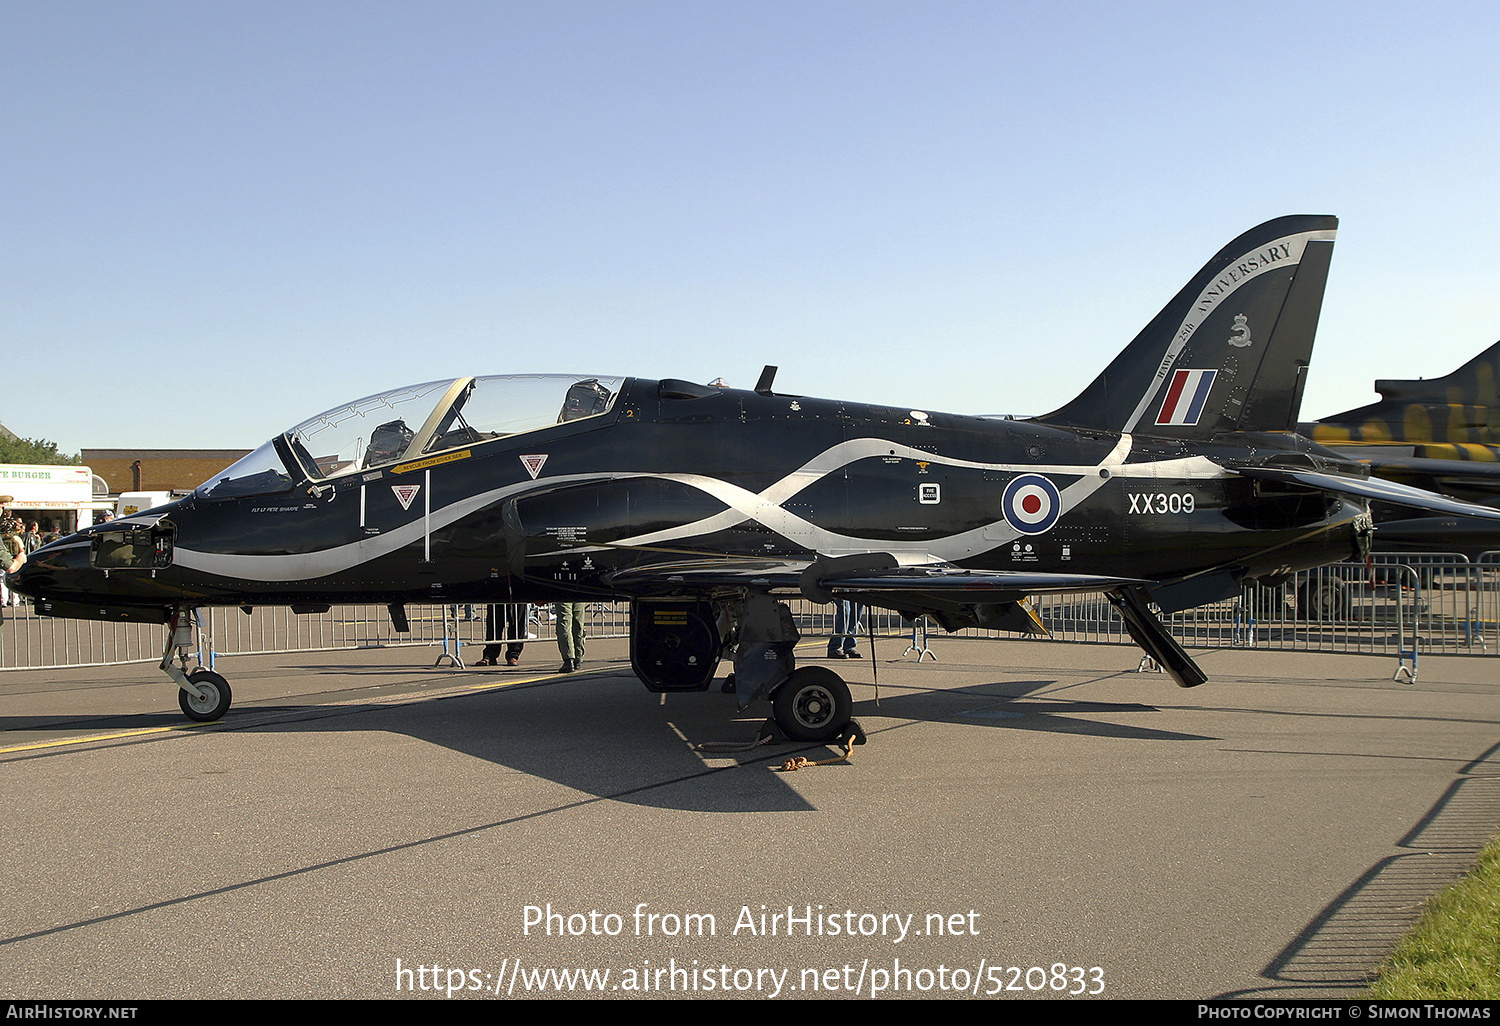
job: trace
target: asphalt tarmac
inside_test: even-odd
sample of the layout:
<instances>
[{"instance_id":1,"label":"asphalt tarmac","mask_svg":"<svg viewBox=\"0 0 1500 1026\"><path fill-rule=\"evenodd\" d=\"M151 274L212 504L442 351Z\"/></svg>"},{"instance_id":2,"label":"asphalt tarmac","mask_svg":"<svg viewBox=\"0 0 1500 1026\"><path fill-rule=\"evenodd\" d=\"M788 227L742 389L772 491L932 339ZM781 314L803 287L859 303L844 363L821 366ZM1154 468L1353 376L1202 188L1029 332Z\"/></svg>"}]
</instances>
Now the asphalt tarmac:
<instances>
[{"instance_id":1,"label":"asphalt tarmac","mask_svg":"<svg viewBox=\"0 0 1500 1026\"><path fill-rule=\"evenodd\" d=\"M596 642L581 673L557 676L555 648L533 642L518 669L435 669L436 649L400 648L220 660L236 704L219 724L189 726L165 677L150 665L0 674L0 797L4 810L0 993L22 999L627 997L1304 998L1353 995L1433 893L1463 872L1500 823L1500 683L1488 657L1423 658L1418 684L1392 682L1393 658L1239 650L1198 652L1211 682L1190 692L1135 668L1139 653L1128 646L934 639L938 662L897 658L906 642L882 639L878 659L831 663L849 678L868 741L847 763L778 772L787 757L832 758L829 747L785 744L730 756L700 754L695 743L752 739L764 715L737 714L730 695L652 696L628 672L623 641ZM801 650L803 662L823 662L818 642Z\"/></svg>"}]
</instances>

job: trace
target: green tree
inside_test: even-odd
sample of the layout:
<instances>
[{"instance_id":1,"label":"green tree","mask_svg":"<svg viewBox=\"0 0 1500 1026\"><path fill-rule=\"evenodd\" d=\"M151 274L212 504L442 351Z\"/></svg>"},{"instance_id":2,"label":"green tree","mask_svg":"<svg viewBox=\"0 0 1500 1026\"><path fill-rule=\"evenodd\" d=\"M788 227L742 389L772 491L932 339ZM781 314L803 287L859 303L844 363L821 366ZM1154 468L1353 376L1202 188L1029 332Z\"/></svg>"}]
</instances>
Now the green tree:
<instances>
[{"instance_id":1,"label":"green tree","mask_svg":"<svg viewBox=\"0 0 1500 1026\"><path fill-rule=\"evenodd\" d=\"M59 453L57 444L49 440L37 440L13 437L0 437L0 464L78 465L81 461L78 455L67 456Z\"/></svg>"}]
</instances>

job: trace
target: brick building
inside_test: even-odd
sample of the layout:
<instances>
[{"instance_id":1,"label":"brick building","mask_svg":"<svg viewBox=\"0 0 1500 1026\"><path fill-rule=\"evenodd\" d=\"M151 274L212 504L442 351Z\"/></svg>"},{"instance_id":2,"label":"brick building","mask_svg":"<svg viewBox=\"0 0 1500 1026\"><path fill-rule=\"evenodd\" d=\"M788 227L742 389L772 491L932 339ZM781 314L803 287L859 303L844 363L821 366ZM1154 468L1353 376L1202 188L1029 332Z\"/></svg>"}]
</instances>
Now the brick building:
<instances>
[{"instance_id":1,"label":"brick building","mask_svg":"<svg viewBox=\"0 0 1500 1026\"><path fill-rule=\"evenodd\" d=\"M112 494L134 491L166 491L187 492L203 483L247 454L251 450L237 449L82 449L81 461L106 482Z\"/></svg>"}]
</instances>

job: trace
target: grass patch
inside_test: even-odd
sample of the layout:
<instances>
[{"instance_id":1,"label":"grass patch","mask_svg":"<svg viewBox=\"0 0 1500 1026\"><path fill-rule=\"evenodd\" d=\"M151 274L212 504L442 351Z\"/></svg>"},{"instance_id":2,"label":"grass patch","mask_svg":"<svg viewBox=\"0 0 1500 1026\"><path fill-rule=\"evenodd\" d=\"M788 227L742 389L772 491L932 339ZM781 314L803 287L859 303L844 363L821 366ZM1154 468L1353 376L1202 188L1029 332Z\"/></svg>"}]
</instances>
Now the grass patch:
<instances>
[{"instance_id":1,"label":"grass patch","mask_svg":"<svg viewBox=\"0 0 1500 1026\"><path fill-rule=\"evenodd\" d=\"M1464 879L1435 897L1410 935L1405 938L1380 969L1367 997L1394 1000L1433 999L1500 999L1500 838L1486 847L1475 867Z\"/></svg>"}]
</instances>

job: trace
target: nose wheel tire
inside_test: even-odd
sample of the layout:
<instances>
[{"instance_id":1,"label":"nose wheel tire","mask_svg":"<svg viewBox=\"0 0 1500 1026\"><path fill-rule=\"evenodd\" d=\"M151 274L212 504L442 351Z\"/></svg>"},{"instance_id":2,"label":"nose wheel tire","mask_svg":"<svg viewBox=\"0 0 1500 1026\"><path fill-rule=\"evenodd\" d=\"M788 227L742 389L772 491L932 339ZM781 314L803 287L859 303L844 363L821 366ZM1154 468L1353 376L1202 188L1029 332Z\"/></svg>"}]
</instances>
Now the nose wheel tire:
<instances>
[{"instance_id":1,"label":"nose wheel tire","mask_svg":"<svg viewBox=\"0 0 1500 1026\"><path fill-rule=\"evenodd\" d=\"M232 701L231 690L226 678L212 671L201 669L188 676L189 681L202 690L205 695L199 696L180 688L178 692L179 702L182 712L190 719L201 722L209 722L221 718L229 708Z\"/></svg>"},{"instance_id":2,"label":"nose wheel tire","mask_svg":"<svg viewBox=\"0 0 1500 1026\"><path fill-rule=\"evenodd\" d=\"M837 739L850 721L852 714L852 698L847 684L836 674L824 667L810 666L795 670L773 695L773 713L775 721L788 738L800 741L823 742Z\"/></svg>"}]
</instances>

